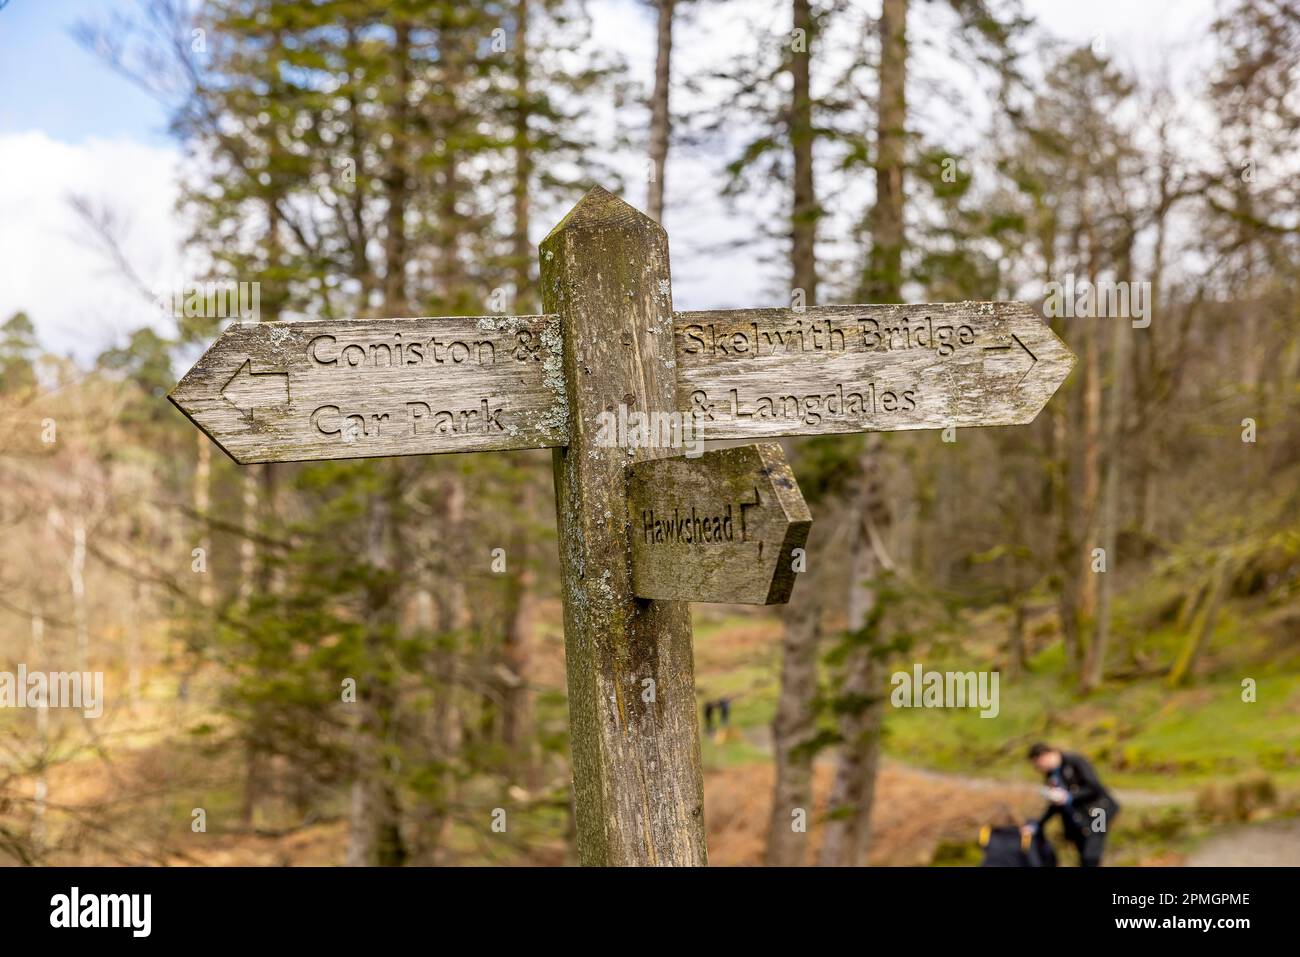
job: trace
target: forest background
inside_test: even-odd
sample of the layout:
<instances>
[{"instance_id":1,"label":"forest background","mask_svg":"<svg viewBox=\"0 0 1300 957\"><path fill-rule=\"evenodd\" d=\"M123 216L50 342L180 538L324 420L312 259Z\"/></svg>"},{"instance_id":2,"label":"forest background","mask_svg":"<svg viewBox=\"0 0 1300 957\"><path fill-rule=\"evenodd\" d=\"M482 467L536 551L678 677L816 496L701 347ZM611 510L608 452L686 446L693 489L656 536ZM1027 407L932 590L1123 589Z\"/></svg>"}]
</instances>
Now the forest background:
<instances>
[{"instance_id":1,"label":"forest background","mask_svg":"<svg viewBox=\"0 0 1300 957\"><path fill-rule=\"evenodd\" d=\"M0 671L102 671L106 690L102 717L65 709L0 708L0 859L10 863L556 864L575 859L549 452L235 467L164 396L225 321L186 292L257 283L260 320L539 312L535 244L590 184L606 185L669 227L678 308L1021 298L1033 304L1080 358L1069 380L1031 427L788 440L786 448L815 517L807 569L785 608L694 606L699 704L728 700L729 723L703 732L710 860L742 864L971 864L982 824L1032 814L1043 802L1022 753L1039 738L1084 752L1121 795L1111 854L1116 863L1300 862L1300 305L1300 7L1292 0L1232 0L1208 8L1193 57L1173 39L1136 61L1114 55L1108 28L1060 30L1050 8L984 0L575 2L143 0L103 5L71 26L80 51L146 93L164 114L179 157L173 221L183 241L171 279L135 256L131 209L95 193L69 191L65 205L102 270L61 273L54 287L117 290L60 333L34 304L0 318ZM894 707L890 676L914 668L1000 672L1000 713ZM1129 311L1091 319L1052 308L1053 284L1124 288ZM653 69L644 83L592 24L616 6ZM19 182L0 219L7 249L42 244L25 234ZM0 30L13 30L21 0L0 14Z\"/></svg>"}]
</instances>

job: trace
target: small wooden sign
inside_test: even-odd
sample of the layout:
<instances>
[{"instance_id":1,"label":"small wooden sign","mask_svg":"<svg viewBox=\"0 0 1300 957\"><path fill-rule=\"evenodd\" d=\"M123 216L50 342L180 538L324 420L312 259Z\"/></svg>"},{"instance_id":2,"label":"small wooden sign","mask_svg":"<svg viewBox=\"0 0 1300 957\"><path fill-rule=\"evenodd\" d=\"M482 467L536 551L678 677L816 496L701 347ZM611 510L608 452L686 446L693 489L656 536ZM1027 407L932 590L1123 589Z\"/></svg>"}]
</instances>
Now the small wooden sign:
<instances>
[{"instance_id":1,"label":"small wooden sign","mask_svg":"<svg viewBox=\"0 0 1300 957\"><path fill-rule=\"evenodd\" d=\"M1007 301L813 307L799 313L790 309L755 309L715 312L680 312L675 315L678 409L698 415L705 438L716 439L1026 424L1032 421L1071 370L1076 358L1027 303Z\"/></svg>"},{"instance_id":2,"label":"small wooden sign","mask_svg":"<svg viewBox=\"0 0 1300 957\"><path fill-rule=\"evenodd\" d=\"M687 601L774 604L788 602L796 577L794 550L805 546L812 518L780 446L772 442L711 451L697 458L673 457L640 463L627 467L633 592L641 598Z\"/></svg>"},{"instance_id":3,"label":"small wooden sign","mask_svg":"<svg viewBox=\"0 0 1300 957\"><path fill-rule=\"evenodd\" d=\"M239 464L564 446L569 441L558 323L556 316L429 318L231 324L176 386L169 399Z\"/></svg>"}]
</instances>

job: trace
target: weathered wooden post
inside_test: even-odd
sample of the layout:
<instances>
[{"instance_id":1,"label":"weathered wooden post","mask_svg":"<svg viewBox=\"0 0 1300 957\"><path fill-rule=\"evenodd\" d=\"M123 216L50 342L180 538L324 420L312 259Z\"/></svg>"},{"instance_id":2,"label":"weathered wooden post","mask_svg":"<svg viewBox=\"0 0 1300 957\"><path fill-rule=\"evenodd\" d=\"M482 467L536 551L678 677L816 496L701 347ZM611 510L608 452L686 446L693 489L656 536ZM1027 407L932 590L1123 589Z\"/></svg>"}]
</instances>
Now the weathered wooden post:
<instances>
[{"instance_id":1,"label":"weathered wooden post","mask_svg":"<svg viewBox=\"0 0 1300 957\"><path fill-rule=\"evenodd\" d=\"M703 793L693 668L692 627L687 603L636 599L633 592L628 555L625 467L632 462L672 454L672 450L640 448L632 451L597 440L599 415L622 405L639 413L676 411L674 332L667 236L659 225L599 186L589 192L540 245L544 311L560 315L570 441L553 452L565 617L565 644L579 853L582 863L610 865L702 865L706 863Z\"/></svg>"},{"instance_id":2,"label":"weathered wooden post","mask_svg":"<svg viewBox=\"0 0 1300 957\"><path fill-rule=\"evenodd\" d=\"M757 445L668 462L651 462L677 453L671 442L612 439L607 423L655 415L690 419L695 438L728 439L1030 423L1068 373L1075 358L1025 303L1003 301L673 313L667 239L662 227L598 186L586 195L540 246L545 315L234 324L226 329L170 394L171 400L240 464L553 447L564 605L571 737L580 858L584 864L705 864L703 797L688 601L786 602L795 581L790 557L805 541L811 518L778 445Z\"/></svg>"}]
</instances>

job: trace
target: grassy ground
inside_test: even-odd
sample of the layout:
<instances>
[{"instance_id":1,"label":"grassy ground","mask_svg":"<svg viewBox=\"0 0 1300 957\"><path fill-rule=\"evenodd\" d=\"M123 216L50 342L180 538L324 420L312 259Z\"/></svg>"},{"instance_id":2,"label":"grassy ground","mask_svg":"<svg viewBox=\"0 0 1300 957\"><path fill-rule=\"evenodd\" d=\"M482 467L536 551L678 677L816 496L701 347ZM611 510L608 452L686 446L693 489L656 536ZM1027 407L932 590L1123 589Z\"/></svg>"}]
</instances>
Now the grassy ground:
<instances>
[{"instance_id":1,"label":"grassy ground","mask_svg":"<svg viewBox=\"0 0 1300 957\"><path fill-rule=\"evenodd\" d=\"M1159 791L1183 790L1261 771L1283 784L1300 784L1300 673L1292 659L1262 660L1243 668L1212 658L1191 686L1172 690L1161 674L1137 680L1112 681L1086 699L1078 696L1066 679L1062 646L1052 643L1030 659L1030 671L1015 677L999 676L999 714L983 719L975 709L889 708L886 721L885 753L914 765L955 772L1024 779L1031 777L1022 755L1033 740L1047 739L1088 754L1116 786ZM735 696L731 723L747 733L706 750L706 759L723 765L745 761L772 721L778 691L779 659L773 651L781 637L778 623L736 617L702 621L695 630L701 697ZM961 654L956 648L914 654L927 671L964 671L989 669L990 656L979 654L979 638L969 643L976 653ZM1227 616L1211 647L1231 651L1234 658L1261 655L1267 648L1253 648L1234 617ZM1173 654L1173 637L1155 636L1144 642L1143 653L1152 658ZM1254 680L1255 701L1242 700L1244 678ZM892 666L911 671L911 661ZM746 639L760 636L764 641L757 646Z\"/></svg>"}]
</instances>

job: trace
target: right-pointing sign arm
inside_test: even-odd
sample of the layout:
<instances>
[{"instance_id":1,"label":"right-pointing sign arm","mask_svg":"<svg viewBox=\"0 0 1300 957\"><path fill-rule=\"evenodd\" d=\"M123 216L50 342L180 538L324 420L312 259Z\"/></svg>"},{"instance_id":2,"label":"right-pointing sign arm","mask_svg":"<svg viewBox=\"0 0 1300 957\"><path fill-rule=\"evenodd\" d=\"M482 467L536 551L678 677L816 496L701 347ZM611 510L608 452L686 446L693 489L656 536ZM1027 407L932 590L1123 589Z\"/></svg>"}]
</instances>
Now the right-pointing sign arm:
<instances>
[{"instance_id":1,"label":"right-pointing sign arm","mask_svg":"<svg viewBox=\"0 0 1300 957\"><path fill-rule=\"evenodd\" d=\"M707 438L745 438L808 434L1025 424L1033 420L1073 367L1075 356L1025 302L963 302L932 304L827 306L804 310L770 309L676 313L675 327L679 409L698 415Z\"/></svg>"}]
</instances>

